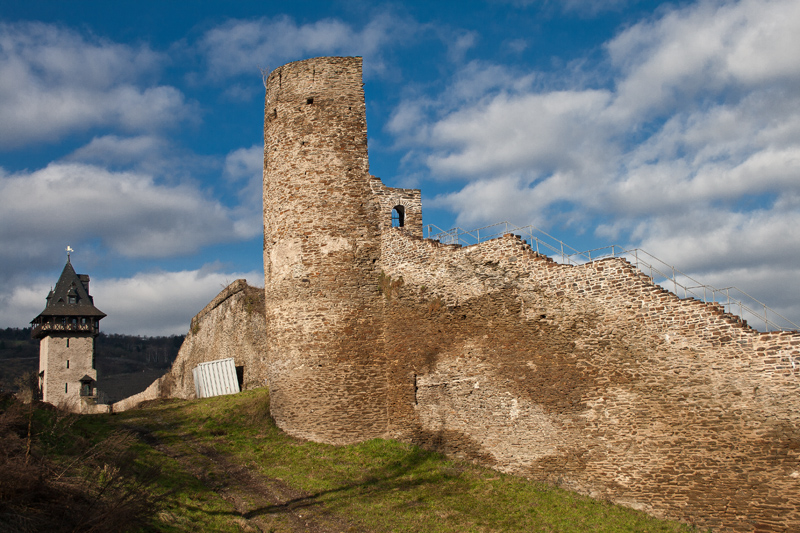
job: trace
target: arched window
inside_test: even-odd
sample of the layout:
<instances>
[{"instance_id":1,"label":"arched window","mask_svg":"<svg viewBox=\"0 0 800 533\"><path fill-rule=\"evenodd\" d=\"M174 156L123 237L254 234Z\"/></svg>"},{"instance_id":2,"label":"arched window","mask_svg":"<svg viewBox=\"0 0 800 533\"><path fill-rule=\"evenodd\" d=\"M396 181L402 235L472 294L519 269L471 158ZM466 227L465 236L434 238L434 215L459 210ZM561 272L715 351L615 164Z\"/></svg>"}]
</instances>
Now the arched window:
<instances>
[{"instance_id":1,"label":"arched window","mask_svg":"<svg viewBox=\"0 0 800 533\"><path fill-rule=\"evenodd\" d=\"M404 206L398 205L393 208L392 213L392 227L403 227L404 225L405 212L404 211Z\"/></svg>"}]
</instances>

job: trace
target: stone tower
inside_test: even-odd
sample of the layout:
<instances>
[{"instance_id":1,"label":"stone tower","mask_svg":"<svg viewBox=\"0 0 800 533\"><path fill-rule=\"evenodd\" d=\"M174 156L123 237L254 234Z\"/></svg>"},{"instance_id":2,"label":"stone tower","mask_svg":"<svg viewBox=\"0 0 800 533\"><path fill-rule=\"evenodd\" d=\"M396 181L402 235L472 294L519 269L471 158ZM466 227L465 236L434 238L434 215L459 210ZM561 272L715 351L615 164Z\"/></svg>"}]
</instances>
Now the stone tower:
<instances>
[{"instance_id":1,"label":"stone tower","mask_svg":"<svg viewBox=\"0 0 800 533\"><path fill-rule=\"evenodd\" d=\"M385 434L387 422L385 365L382 344L382 302L378 288L380 250L379 207L371 192L368 162L366 117L361 57L325 57L290 63L274 70L268 77L265 105L264 256L268 340L268 374L272 413L279 426L294 436L334 443L354 442Z\"/></svg>"},{"instance_id":2,"label":"stone tower","mask_svg":"<svg viewBox=\"0 0 800 533\"><path fill-rule=\"evenodd\" d=\"M53 290L48 294L46 307L32 322L32 337L40 339L40 382L43 401L77 412L95 411L92 407L96 396L95 339L99 332L99 321L107 316L94 306L93 299L89 292L89 275L77 275L69 258Z\"/></svg>"}]
</instances>

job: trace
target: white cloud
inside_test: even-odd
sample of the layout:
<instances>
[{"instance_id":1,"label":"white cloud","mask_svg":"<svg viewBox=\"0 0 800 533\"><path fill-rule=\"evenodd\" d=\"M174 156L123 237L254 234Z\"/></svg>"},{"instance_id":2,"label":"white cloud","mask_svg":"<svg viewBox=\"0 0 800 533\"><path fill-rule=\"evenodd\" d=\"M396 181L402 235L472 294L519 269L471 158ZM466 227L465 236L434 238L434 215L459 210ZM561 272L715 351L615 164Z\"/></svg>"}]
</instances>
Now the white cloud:
<instances>
[{"instance_id":1,"label":"white cloud","mask_svg":"<svg viewBox=\"0 0 800 533\"><path fill-rule=\"evenodd\" d=\"M440 99L406 100L399 105L388 127L401 141L423 157L421 161L438 177L456 176L481 183L502 178L504 184L517 183L517 193L535 186L538 194L547 192L550 203L568 199L598 212L635 216L687 210L718 201L734 203L746 195L797 191L800 162L800 92L786 90L785 80L800 80L800 65L772 58L783 45L800 50L800 17L785 16L800 7L794 2L746 0L734 5L706 2L666 13L662 18L632 26L608 44L613 63L619 68L617 90L596 89L548 90L536 86L537 73L514 79L502 66L472 63L463 68ZM762 78L742 75L742 47L769 28L772 32L747 55L747 61L765 65ZM471 192L485 194L481 187L468 187L456 194L462 199ZM682 103L665 95L682 93ZM723 67L709 69L702 67L709 64ZM435 116L436 108L447 111ZM660 113L665 119L651 120Z\"/></svg>"},{"instance_id":2,"label":"white cloud","mask_svg":"<svg viewBox=\"0 0 800 533\"><path fill-rule=\"evenodd\" d=\"M129 278L102 279L92 276L91 290L96 306L108 315L101 323L101 330L106 332L150 336L184 334L188 332L191 318L201 310L226 286L236 279L246 279L252 285L263 286L263 274L259 272L221 272L213 268L172 272L150 272L138 273ZM10 292L0 296L0 322L10 327L24 327L44 309L46 296L56 279L40 280L13 287Z\"/></svg>"},{"instance_id":3,"label":"white cloud","mask_svg":"<svg viewBox=\"0 0 800 533\"><path fill-rule=\"evenodd\" d=\"M108 248L125 257L168 257L191 253L208 244L250 238L258 234L260 227L241 227L228 208L206 197L198 190L188 185L159 185L151 176L134 172L112 172L96 166L76 163L52 163L45 168L29 174L0 175L0 196L5 200L0 216L0 260L6 264L41 260L45 250L71 243L101 241Z\"/></svg>"},{"instance_id":4,"label":"white cloud","mask_svg":"<svg viewBox=\"0 0 800 533\"><path fill-rule=\"evenodd\" d=\"M172 125L179 121L193 117L196 111L179 90L171 86L153 85L150 80L165 61L165 57L144 46L133 47L81 36L73 31L42 23L4 24L0 25L0 147L13 148L40 141L54 141L73 131L80 131L95 127L117 127L130 131L148 131Z\"/></svg>"},{"instance_id":5,"label":"white cloud","mask_svg":"<svg viewBox=\"0 0 800 533\"><path fill-rule=\"evenodd\" d=\"M431 207L443 207L457 212L456 224L465 229L470 229L486 223L486 221L511 221L522 225L542 223L541 216L531 216L534 207L544 205L538 198L534 189L528 186L526 180L512 177L502 177L500 178L474 181L457 192L438 196L425 205Z\"/></svg>"},{"instance_id":6,"label":"white cloud","mask_svg":"<svg viewBox=\"0 0 800 533\"><path fill-rule=\"evenodd\" d=\"M443 148L429 158L427 163L436 174L470 176L502 175L508 172L521 171L529 175L551 174L556 168L573 170L579 167L596 164L597 154L606 154L610 148L599 130L597 121L589 118L601 114L610 97L606 91L560 91L544 94L527 94L518 96L500 95L483 104L453 113L436 123L431 132L431 144Z\"/></svg>"},{"instance_id":7,"label":"white cloud","mask_svg":"<svg viewBox=\"0 0 800 533\"><path fill-rule=\"evenodd\" d=\"M191 318L200 311L227 285L237 279L246 279L252 285L263 286L263 272L222 272L201 269L191 271L140 273L130 278L93 280L92 292L97 306L109 316L101 322L103 331L142 335L160 335L183 334L188 332Z\"/></svg>"},{"instance_id":8,"label":"white cloud","mask_svg":"<svg viewBox=\"0 0 800 533\"><path fill-rule=\"evenodd\" d=\"M365 57L364 67L366 76L381 72L388 68L382 57L382 51L389 44L399 45L410 41L421 28L414 21L386 12L375 16L361 28L356 28L338 19L328 18L305 24L299 24L287 16L254 20L231 20L205 33L198 46L207 58L209 74L218 79L245 74L256 74L259 68L271 70L287 62L318 55L356 55Z\"/></svg>"},{"instance_id":9,"label":"white cloud","mask_svg":"<svg viewBox=\"0 0 800 533\"><path fill-rule=\"evenodd\" d=\"M234 212L238 220L237 224L243 227L242 232L252 233L262 231L263 225L263 172L264 150L263 144L258 144L248 148L240 148L229 153L226 157L224 165L224 176L229 180L236 183L241 183L238 195L240 204Z\"/></svg>"},{"instance_id":10,"label":"white cloud","mask_svg":"<svg viewBox=\"0 0 800 533\"><path fill-rule=\"evenodd\" d=\"M612 62L622 74L617 87L617 101L612 111L624 117L650 116L694 103L694 99L713 97L724 91L735 93L787 83L787 89L795 91L800 77L800 63L794 60L793 51L800 50L800 4L793 0L742 0L737 3L707 0L680 10L673 10L655 21L636 24L608 43L607 48Z\"/></svg>"},{"instance_id":11,"label":"white cloud","mask_svg":"<svg viewBox=\"0 0 800 533\"><path fill-rule=\"evenodd\" d=\"M143 135L133 136L105 135L95 137L87 144L77 149L62 160L66 162L77 162L105 168L111 171L130 171L146 175L172 183L195 182L201 177L211 175L217 177L222 170L222 157L198 154L175 144L169 137L158 135Z\"/></svg>"},{"instance_id":12,"label":"white cloud","mask_svg":"<svg viewBox=\"0 0 800 533\"><path fill-rule=\"evenodd\" d=\"M521 8L526 8L533 5L554 6L567 13L576 13L581 16L586 17L594 16L601 12L621 10L627 5L636 3L641 0L492 0L498 3L505 3Z\"/></svg>"},{"instance_id":13,"label":"white cloud","mask_svg":"<svg viewBox=\"0 0 800 533\"><path fill-rule=\"evenodd\" d=\"M772 271L783 289L766 291L785 309L796 309L800 288L789 280L800 275L800 234L795 230L800 220L800 65L791 52L800 50L800 4L793 0L742 0L738 2L705 1L661 12L657 17L628 27L606 45L609 62L595 66L596 76L579 71L573 78L530 72L510 77L505 66L473 63L463 67L440 97L410 98L400 104L388 126L400 145L409 147L409 167L425 168L436 178L457 177L468 181L459 191L438 195L430 205L455 211L458 225L471 228L508 219L517 223L553 224L554 217L594 227L596 236L642 247L676 266L719 280L720 274L736 274L734 282L746 288L750 271L757 286ZM612 76L610 87L591 88L591 79L605 79ZM475 79L470 92L463 89L463 79Z\"/></svg>"},{"instance_id":14,"label":"white cloud","mask_svg":"<svg viewBox=\"0 0 800 533\"><path fill-rule=\"evenodd\" d=\"M800 261L800 232L794 231L800 223L800 210L759 209L745 212L709 208L674 221L665 216L644 221L647 226L640 243L642 247L660 258L669 260L683 269L701 273L721 269L750 268L765 264L765 259L774 268L796 268Z\"/></svg>"},{"instance_id":15,"label":"white cloud","mask_svg":"<svg viewBox=\"0 0 800 533\"><path fill-rule=\"evenodd\" d=\"M516 53L520 53L526 50L530 46L527 40L519 38L513 39L506 42L505 45L509 50Z\"/></svg>"},{"instance_id":16,"label":"white cloud","mask_svg":"<svg viewBox=\"0 0 800 533\"><path fill-rule=\"evenodd\" d=\"M477 32L464 30L456 31L446 31L447 35L442 39L447 47L447 56L451 63L461 63L469 50L476 46L479 36Z\"/></svg>"},{"instance_id":17,"label":"white cloud","mask_svg":"<svg viewBox=\"0 0 800 533\"><path fill-rule=\"evenodd\" d=\"M224 167L224 173L227 178L236 181L246 178L251 180L255 175L260 180L263 172L264 150L263 145L259 144L248 148L241 148L233 151L226 156Z\"/></svg>"},{"instance_id":18,"label":"white cloud","mask_svg":"<svg viewBox=\"0 0 800 533\"><path fill-rule=\"evenodd\" d=\"M143 135L132 137L122 137L115 135L106 135L93 138L90 143L75 150L67 159L71 160L117 166L115 165L133 166L162 153L165 146L172 149L167 140L151 135Z\"/></svg>"}]
</instances>

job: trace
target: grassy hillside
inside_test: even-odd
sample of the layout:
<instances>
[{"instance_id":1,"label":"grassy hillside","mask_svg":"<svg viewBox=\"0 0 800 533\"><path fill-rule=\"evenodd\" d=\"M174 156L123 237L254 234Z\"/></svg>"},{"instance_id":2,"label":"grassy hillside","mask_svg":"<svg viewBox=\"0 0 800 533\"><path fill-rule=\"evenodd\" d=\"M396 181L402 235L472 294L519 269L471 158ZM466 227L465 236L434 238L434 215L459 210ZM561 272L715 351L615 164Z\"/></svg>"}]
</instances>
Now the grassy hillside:
<instances>
[{"instance_id":1,"label":"grassy hillside","mask_svg":"<svg viewBox=\"0 0 800 533\"><path fill-rule=\"evenodd\" d=\"M34 413L33 450L29 464L46 463L51 471L72 470L63 476L76 480L74 486L86 489L85 499L95 502L88 509L110 509L120 500L130 499L130 508L123 514L130 529L148 531L332 531L482 532L499 531L586 532L694 532L689 526L656 520L641 513L448 458L394 441L374 440L353 446L337 447L292 439L277 429L268 414L268 393L263 389L225 397L193 401L169 401L121 414L76 417L49 410ZM0 467L5 472L24 458L27 408L5 402L0 420L5 442L13 432L19 441ZM19 491L0 490L0 530L27 531L14 522L16 512L43 517L47 510L36 509L36 498L23 499ZM69 524L62 529L51 525L48 531L73 530ZM102 527L92 529L88 523L81 531L104 531ZM92 519L91 511L83 511L81 519ZM114 493L114 498L104 498L104 489ZM17 424L2 423L16 416Z\"/></svg>"}]
</instances>

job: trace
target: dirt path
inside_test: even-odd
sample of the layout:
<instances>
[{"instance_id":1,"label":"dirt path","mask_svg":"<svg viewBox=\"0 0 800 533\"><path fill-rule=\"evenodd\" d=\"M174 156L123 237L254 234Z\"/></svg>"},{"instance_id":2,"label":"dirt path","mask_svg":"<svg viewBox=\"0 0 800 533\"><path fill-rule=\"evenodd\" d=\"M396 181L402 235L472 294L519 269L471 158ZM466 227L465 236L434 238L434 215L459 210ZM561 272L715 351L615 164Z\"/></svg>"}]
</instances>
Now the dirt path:
<instances>
[{"instance_id":1,"label":"dirt path","mask_svg":"<svg viewBox=\"0 0 800 533\"><path fill-rule=\"evenodd\" d=\"M279 480L259 475L213 448L194 441L188 435L183 435L179 445L162 442L146 427L129 425L128 429L144 442L177 461L207 487L232 505L237 513L230 519L247 532L300 532L325 533L362 532L364 528L355 526L327 511L323 503L319 502L311 495L295 490ZM147 424L167 424L162 420L149 418Z\"/></svg>"}]
</instances>

